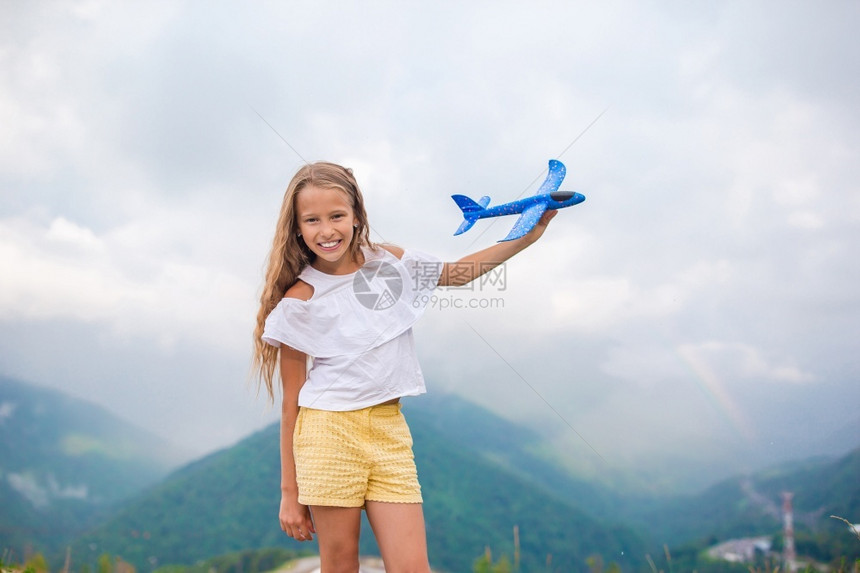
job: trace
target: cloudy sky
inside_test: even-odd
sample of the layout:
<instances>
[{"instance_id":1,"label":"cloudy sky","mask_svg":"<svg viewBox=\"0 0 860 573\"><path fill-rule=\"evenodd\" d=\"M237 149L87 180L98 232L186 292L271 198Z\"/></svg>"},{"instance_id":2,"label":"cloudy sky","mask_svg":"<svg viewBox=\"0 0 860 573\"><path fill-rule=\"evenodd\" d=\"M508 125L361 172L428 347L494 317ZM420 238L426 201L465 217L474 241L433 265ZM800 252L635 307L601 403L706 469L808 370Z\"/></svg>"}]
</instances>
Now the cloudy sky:
<instances>
[{"instance_id":1,"label":"cloudy sky","mask_svg":"<svg viewBox=\"0 0 860 573\"><path fill-rule=\"evenodd\" d=\"M561 158L569 170L562 188L584 193L588 201L558 214L542 241L507 264L502 279L471 290L442 291L415 331L429 389L456 392L516 421L536 426L573 467L596 474L626 467L661 480L660 469L692 465L720 474L813 454L838 454L860 444L860 272L856 252L860 239L860 52L856 40L860 9L856 2L369 2L5 2L0 29L0 373L91 400L197 454L233 443L276 417L249 379L251 337L264 264L284 188L302 162L326 159L353 167L365 195L375 238L453 259L504 237L514 219L479 222L467 235L451 236L461 220L451 193L509 201L537 189L549 158Z\"/></svg>"}]
</instances>

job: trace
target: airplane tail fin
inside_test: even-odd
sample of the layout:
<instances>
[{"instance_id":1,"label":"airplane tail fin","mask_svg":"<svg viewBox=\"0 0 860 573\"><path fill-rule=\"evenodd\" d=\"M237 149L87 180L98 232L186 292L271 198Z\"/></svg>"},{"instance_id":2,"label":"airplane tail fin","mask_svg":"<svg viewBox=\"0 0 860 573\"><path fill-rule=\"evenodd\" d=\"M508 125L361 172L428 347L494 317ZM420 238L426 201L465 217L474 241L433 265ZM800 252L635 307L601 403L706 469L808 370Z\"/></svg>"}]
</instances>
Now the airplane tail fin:
<instances>
[{"instance_id":1,"label":"airplane tail fin","mask_svg":"<svg viewBox=\"0 0 860 573\"><path fill-rule=\"evenodd\" d=\"M463 213L464 220L453 235L459 235L469 230L480 217L479 213L485 210L490 201L490 196L484 196L477 202L464 195L452 195L452 199L457 203Z\"/></svg>"}]
</instances>

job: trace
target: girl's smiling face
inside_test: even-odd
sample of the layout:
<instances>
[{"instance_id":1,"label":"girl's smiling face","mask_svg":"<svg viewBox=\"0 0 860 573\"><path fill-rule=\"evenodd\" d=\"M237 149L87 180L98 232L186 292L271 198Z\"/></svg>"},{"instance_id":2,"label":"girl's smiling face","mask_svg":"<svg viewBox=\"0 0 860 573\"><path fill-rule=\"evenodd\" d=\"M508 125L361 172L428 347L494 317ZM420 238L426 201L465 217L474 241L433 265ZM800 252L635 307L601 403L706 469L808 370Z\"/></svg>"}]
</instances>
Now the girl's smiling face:
<instances>
[{"instance_id":1,"label":"girl's smiling face","mask_svg":"<svg viewBox=\"0 0 860 573\"><path fill-rule=\"evenodd\" d=\"M331 274L344 274L356 271L359 265L350 255L350 245L353 239L357 222L349 197L341 190L334 188L326 188L308 185L296 194L296 212L298 228L305 243L316 256L311 265L318 270Z\"/></svg>"}]
</instances>

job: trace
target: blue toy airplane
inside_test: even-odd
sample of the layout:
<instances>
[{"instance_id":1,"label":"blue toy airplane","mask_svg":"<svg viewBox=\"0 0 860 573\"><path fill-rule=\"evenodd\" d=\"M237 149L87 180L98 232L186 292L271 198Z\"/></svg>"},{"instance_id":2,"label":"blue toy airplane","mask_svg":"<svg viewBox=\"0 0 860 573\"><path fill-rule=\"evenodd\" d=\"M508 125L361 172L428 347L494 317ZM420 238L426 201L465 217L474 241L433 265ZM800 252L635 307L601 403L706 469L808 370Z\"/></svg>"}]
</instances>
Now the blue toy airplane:
<instances>
[{"instance_id":1,"label":"blue toy airplane","mask_svg":"<svg viewBox=\"0 0 860 573\"><path fill-rule=\"evenodd\" d=\"M464 221L453 235L462 234L471 228L478 219L521 213L521 215L507 236L499 242L517 239L528 233L537 223L546 209L558 209L582 203L586 198L581 194L568 191L557 191L566 173L566 167L558 160L549 160L549 174L534 196L488 208L490 197L485 195L477 202L464 195L451 195L463 213Z\"/></svg>"}]
</instances>

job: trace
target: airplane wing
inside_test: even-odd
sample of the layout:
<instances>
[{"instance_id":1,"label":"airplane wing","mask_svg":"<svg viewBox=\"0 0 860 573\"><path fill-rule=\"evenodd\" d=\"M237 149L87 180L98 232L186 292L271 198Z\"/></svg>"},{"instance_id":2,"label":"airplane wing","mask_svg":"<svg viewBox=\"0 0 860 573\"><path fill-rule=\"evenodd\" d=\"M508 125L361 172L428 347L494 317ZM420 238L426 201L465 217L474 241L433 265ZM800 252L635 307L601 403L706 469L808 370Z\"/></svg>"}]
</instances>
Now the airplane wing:
<instances>
[{"instance_id":1,"label":"airplane wing","mask_svg":"<svg viewBox=\"0 0 860 573\"><path fill-rule=\"evenodd\" d=\"M549 171L545 180L535 194L538 195L549 193L557 191L566 174L566 167L559 161L552 158L549 162Z\"/></svg>"},{"instance_id":2,"label":"airplane wing","mask_svg":"<svg viewBox=\"0 0 860 573\"><path fill-rule=\"evenodd\" d=\"M544 201L533 205L524 210L515 224L507 236L499 242L513 240L521 237L526 234L533 228L547 208L547 205Z\"/></svg>"}]
</instances>

